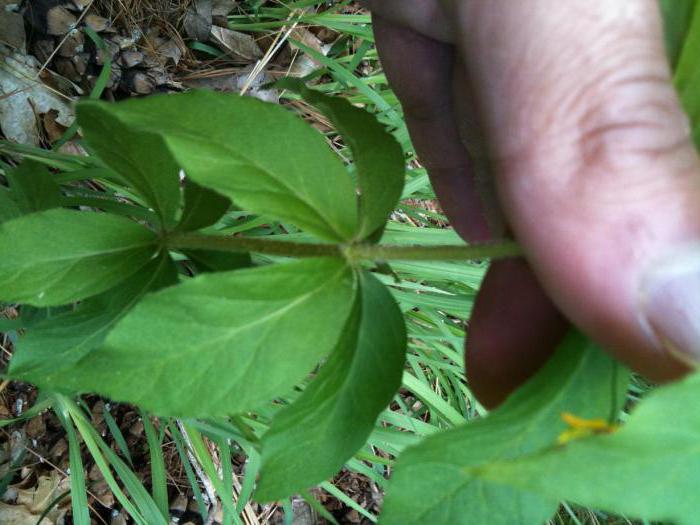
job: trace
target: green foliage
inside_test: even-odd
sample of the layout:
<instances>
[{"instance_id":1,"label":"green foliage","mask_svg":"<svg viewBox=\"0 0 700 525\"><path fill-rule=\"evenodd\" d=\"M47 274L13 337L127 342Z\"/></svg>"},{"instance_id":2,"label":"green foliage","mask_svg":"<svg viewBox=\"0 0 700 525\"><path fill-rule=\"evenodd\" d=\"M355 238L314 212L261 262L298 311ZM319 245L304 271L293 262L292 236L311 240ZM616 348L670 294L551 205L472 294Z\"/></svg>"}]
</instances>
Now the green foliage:
<instances>
[{"instance_id":1,"label":"green foliage","mask_svg":"<svg viewBox=\"0 0 700 525\"><path fill-rule=\"evenodd\" d=\"M100 157L78 158L27 148L17 150L29 160L5 172L9 188L0 188L0 300L22 303L20 320L5 324L18 336L9 376L38 384L46 392L97 392L156 414L191 418L184 421L161 420L161 432L145 422L152 464L153 487L150 494L118 454L94 430L83 412L70 398L54 393L51 398L70 434L72 470L81 471L81 438L122 507L141 525L164 523L167 506L165 467L159 448L167 426L204 516L206 508L192 464L201 467L222 499L225 523L235 523L250 494L263 501L286 498L317 484L372 521L374 515L325 481L344 465L383 487L390 467L393 474L382 520L387 523L542 523L565 500L641 517L693 524L699 424L687 410L700 388L698 376L658 391L640 405L623 428L602 427L606 434L585 431L586 418L616 420L628 375L580 335L572 335L542 372L498 410L486 416L463 383L462 328L453 318L469 315L485 267L441 261L374 261L399 252L373 244L379 239L399 245L420 245L417 253L433 258L439 245L457 242L453 231L385 223L401 197L433 199L424 169L404 173L404 151L411 151L406 130L382 76L362 80L353 73L373 41L366 16L318 12L299 18L365 39L345 63L298 45L327 69L334 82L320 86L330 92L352 85L353 96L335 99L289 79L279 84L323 112L342 136L341 156L354 159L350 171L328 146L324 137L285 108L231 95L197 92L107 104L93 101L80 104L77 115L89 147ZM668 24L667 41L681 96L697 127L698 92L697 42L700 21L694 0L662 1ZM233 15L231 27L283 27L298 5L262 8L255 22ZM236 505L231 499L230 455L235 450L250 457ZM99 178L106 192L79 193L75 182ZM79 508L86 501L84 480L77 475L72 497ZM399 210L409 218L441 216L403 204ZM567 412L583 419L580 429L568 428L561 415ZM217 446L223 469L219 473L205 438ZM54 209L61 206L89 208L107 213ZM381 124L358 104L381 113ZM90 516L76 508L77 519L86 523ZM277 256L315 257L291 262ZM129 449L116 437L125 458ZM45 165L64 171L54 175Z\"/></svg>"},{"instance_id":2,"label":"green foliage","mask_svg":"<svg viewBox=\"0 0 700 525\"><path fill-rule=\"evenodd\" d=\"M308 374L317 362L333 349L347 320L356 291L355 279L346 264L336 260L311 259L302 261L245 270L202 275L180 285L146 296L110 333L102 346L68 369L46 374L46 381L72 391L100 393L118 401L128 401L158 415L189 416L210 416L234 414L250 410L291 388Z\"/></svg>"},{"instance_id":3,"label":"green foliage","mask_svg":"<svg viewBox=\"0 0 700 525\"><path fill-rule=\"evenodd\" d=\"M697 0L660 0L660 4L665 22L665 29L666 45L671 66L676 69L679 59L684 48L695 10Z\"/></svg>"},{"instance_id":4,"label":"green foliage","mask_svg":"<svg viewBox=\"0 0 700 525\"><path fill-rule=\"evenodd\" d=\"M297 79L287 78L277 82L277 87L291 90L302 95L304 100L320 109L332 122L351 148L358 180L360 221L358 235L363 239L372 237L377 231L381 233L388 218L400 197L404 184L404 158L401 148L397 142L392 140L386 129L370 114L364 110L353 106L346 100L340 98L327 96L306 87L304 83Z\"/></svg>"},{"instance_id":5,"label":"green foliage","mask_svg":"<svg viewBox=\"0 0 700 525\"><path fill-rule=\"evenodd\" d=\"M95 128L109 128L126 137L123 147L116 148L110 139L109 144L111 163L111 167L120 173L161 160L168 169L158 168L152 178L172 175L176 181L178 165L195 182L230 198L240 207L290 222L326 240L343 241L354 238L357 228L356 199L352 184L341 161L329 149L319 134L283 108L240 96L206 92L193 92L177 96L156 96L112 105L93 101L81 103L77 108L80 121L87 120ZM103 149L91 143L102 156Z\"/></svg>"},{"instance_id":6,"label":"green foliage","mask_svg":"<svg viewBox=\"0 0 700 525\"><path fill-rule=\"evenodd\" d=\"M374 427L377 417L390 401L401 383L401 375L405 357L406 335L402 315L395 302L384 286L370 274L363 272L359 278L360 285L354 307L333 354L301 396L290 406L279 412L262 441L262 473L256 497L264 501L277 500L317 484L333 475L353 453L363 445Z\"/></svg>"},{"instance_id":7,"label":"green foliage","mask_svg":"<svg viewBox=\"0 0 700 525\"><path fill-rule=\"evenodd\" d=\"M134 191L141 195L147 204L155 210L163 227L173 226L180 203L179 171L181 167L164 146L162 138L156 133L142 132L138 133L130 125L117 118L108 118L110 111L104 109L101 103L92 101L78 104L77 111L79 123L86 141L108 167L120 175Z\"/></svg>"},{"instance_id":8,"label":"green foliage","mask_svg":"<svg viewBox=\"0 0 700 525\"><path fill-rule=\"evenodd\" d=\"M700 11L697 7L696 0L679 0L673 4L673 8L667 7L665 13L669 20L666 25L669 33L675 33L675 48L679 54L677 60L677 66L675 70L675 82L685 109L691 120L692 132L696 145L700 145L700 55L697 51L700 44ZM677 20L683 20L682 24ZM681 41L682 36L686 37Z\"/></svg>"},{"instance_id":9,"label":"green foliage","mask_svg":"<svg viewBox=\"0 0 700 525\"><path fill-rule=\"evenodd\" d=\"M486 475L494 484L505 484L551 497L565 498L582 504L652 520L670 521L679 525L693 525L700 522L697 510L697 487L700 480L700 414L694 409L700 389L700 375L695 374L680 382L656 390L638 407L620 430L612 434L603 434L572 442L562 447L553 447L538 455L526 456L509 461L498 461Z\"/></svg>"},{"instance_id":10,"label":"green foliage","mask_svg":"<svg viewBox=\"0 0 700 525\"><path fill-rule=\"evenodd\" d=\"M19 207L13 198L10 191L0 187L0 224L8 220L21 216L21 212Z\"/></svg>"},{"instance_id":11,"label":"green foliage","mask_svg":"<svg viewBox=\"0 0 700 525\"><path fill-rule=\"evenodd\" d=\"M0 300L17 302L38 306L62 305L98 294L116 285L146 265L157 253L156 235L132 221L111 215L55 209L28 215L3 223L0 227Z\"/></svg>"},{"instance_id":12,"label":"green foliage","mask_svg":"<svg viewBox=\"0 0 700 525\"><path fill-rule=\"evenodd\" d=\"M101 345L109 332L117 322L122 317L149 291L175 283L177 279L174 267L168 256L162 255L147 264L143 270L132 276L115 288L84 301L74 309L47 318L35 324L19 341L15 349L9 373L14 377L24 380L55 390L60 390L64 387L61 382L55 383L51 381L52 374L59 370L70 369L83 357Z\"/></svg>"},{"instance_id":13,"label":"green foliage","mask_svg":"<svg viewBox=\"0 0 700 525\"><path fill-rule=\"evenodd\" d=\"M179 230L188 231L194 231L202 229L212 225L218 221L228 209L231 203L229 199L220 195L189 180L185 180L184 195L185 202L181 217L177 227Z\"/></svg>"},{"instance_id":14,"label":"green foliage","mask_svg":"<svg viewBox=\"0 0 700 525\"><path fill-rule=\"evenodd\" d=\"M561 417L566 411L582 418L616 418L627 384L627 376L614 361L577 334L572 334L562 345L555 357L524 387L510 398L504 405L487 417L429 438L403 454L398 462L385 503L382 524L457 523L531 524L544 522L554 513L563 494L555 492L543 495L523 484L513 484L509 478L495 479L490 474L496 466L523 458L536 457L557 446L557 437L567 428ZM582 470L566 470L564 475L579 477ZM631 490L636 480L629 478L627 488Z\"/></svg>"},{"instance_id":15,"label":"green foliage","mask_svg":"<svg viewBox=\"0 0 700 525\"><path fill-rule=\"evenodd\" d=\"M12 198L14 202L14 207L19 211L16 216L49 209L61 206L61 196L59 187L45 166L30 160L22 163L16 168L7 171L6 176L10 185Z\"/></svg>"},{"instance_id":16,"label":"green foliage","mask_svg":"<svg viewBox=\"0 0 700 525\"><path fill-rule=\"evenodd\" d=\"M227 271L249 267L253 264L250 255L246 253L227 253L211 250L199 250L189 249L184 252L195 265L200 272Z\"/></svg>"}]
</instances>

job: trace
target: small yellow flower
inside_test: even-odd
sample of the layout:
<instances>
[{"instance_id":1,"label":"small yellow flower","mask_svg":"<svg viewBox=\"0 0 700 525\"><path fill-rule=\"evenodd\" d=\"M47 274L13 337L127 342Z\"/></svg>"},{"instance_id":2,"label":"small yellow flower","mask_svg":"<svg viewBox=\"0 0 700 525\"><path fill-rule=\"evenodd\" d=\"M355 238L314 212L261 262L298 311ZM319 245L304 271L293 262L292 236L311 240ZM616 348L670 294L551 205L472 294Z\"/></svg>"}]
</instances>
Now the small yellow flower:
<instances>
[{"instance_id":1,"label":"small yellow flower","mask_svg":"<svg viewBox=\"0 0 700 525\"><path fill-rule=\"evenodd\" d=\"M557 443L562 445L574 440L592 436L596 434L607 434L615 432L620 425L612 424L603 419L585 419L564 411L561 415L562 420L569 425L568 429L561 433L557 439Z\"/></svg>"}]
</instances>

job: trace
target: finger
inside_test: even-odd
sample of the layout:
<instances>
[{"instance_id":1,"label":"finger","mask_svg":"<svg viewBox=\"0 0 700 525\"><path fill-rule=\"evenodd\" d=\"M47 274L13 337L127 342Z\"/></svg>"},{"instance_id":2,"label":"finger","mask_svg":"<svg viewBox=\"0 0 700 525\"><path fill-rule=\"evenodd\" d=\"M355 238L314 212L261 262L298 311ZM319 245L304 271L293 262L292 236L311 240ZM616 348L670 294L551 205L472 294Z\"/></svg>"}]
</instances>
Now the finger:
<instances>
[{"instance_id":1,"label":"finger","mask_svg":"<svg viewBox=\"0 0 700 525\"><path fill-rule=\"evenodd\" d=\"M585 0L512 2L508 0L477 0L454 4L463 26L460 42L478 98L484 129L492 146L500 198L516 236L525 247L538 278L563 313L635 369L658 381L678 376L685 369L676 358L700 362L700 183L700 163L689 135L689 128L673 88L664 50L660 14L655 0L592 2Z\"/></svg>"},{"instance_id":2,"label":"finger","mask_svg":"<svg viewBox=\"0 0 700 525\"><path fill-rule=\"evenodd\" d=\"M494 408L503 402L507 396L534 375L553 353L558 344L563 338L570 325L544 292L526 262L521 259L493 262L482 284L468 325L466 347L466 368L469 388L486 408Z\"/></svg>"},{"instance_id":3,"label":"finger","mask_svg":"<svg viewBox=\"0 0 700 525\"><path fill-rule=\"evenodd\" d=\"M479 165L482 154L472 148L471 153L477 160L472 163L459 135L470 145L479 144L467 126L458 126L457 113L461 122L469 122L472 112L472 106L462 92L456 109L452 95L452 81L464 87L465 79L459 75L454 78L454 64L453 49L375 15L374 25L377 42L387 76L402 103L413 141L421 160L426 166L442 206L456 230L467 240L479 241L502 235L503 225L495 206L485 211L475 179L475 172L485 168ZM564 328L564 322L525 264L508 262L494 265L489 271L477 299L469 325L466 358L470 387L485 406L495 406L530 376L553 351Z\"/></svg>"},{"instance_id":4,"label":"finger","mask_svg":"<svg viewBox=\"0 0 700 525\"><path fill-rule=\"evenodd\" d=\"M396 24L375 14L373 20L376 40L386 75L402 104L412 140L422 163L429 171L434 188L442 206L456 230L466 239L472 241L482 241L491 238L489 222L476 185L471 164L461 140L451 97L452 73L454 57L453 47L424 36L410 29Z\"/></svg>"},{"instance_id":5,"label":"finger","mask_svg":"<svg viewBox=\"0 0 700 525\"><path fill-rule=\"evenodd\" d=\"M398 25L413 29L417 32L442 42L452 42L455 34L453 22L445 14L438 0L361 0L362 4L369 8L373 13L378 14Z\"/></svg>"}]
</instances>

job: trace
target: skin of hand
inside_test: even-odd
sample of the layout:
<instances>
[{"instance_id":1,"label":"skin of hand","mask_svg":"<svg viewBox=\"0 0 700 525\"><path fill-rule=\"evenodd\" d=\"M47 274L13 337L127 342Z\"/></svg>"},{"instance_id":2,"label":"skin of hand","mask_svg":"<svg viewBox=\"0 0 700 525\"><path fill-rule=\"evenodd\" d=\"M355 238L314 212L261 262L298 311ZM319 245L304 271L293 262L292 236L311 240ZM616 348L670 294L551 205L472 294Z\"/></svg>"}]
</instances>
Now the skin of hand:
<instances>
[{"instance_id":1,"label":"skin of hand","mask_svg":"<svg viewBox=\"0 0 700 525\"><path fill-rule=\"evenodd\" d=\"M700 362L700 166L687 117L680 106L665 53L661 15L656 0L566 0L452 0L364 0L373 13L376 41L388 79L401 101L417 153L429 171L437 196L455 228L467 241L478 242L513 235L525 249L526 259L499 261L491 266L475 304L466 342L467 372L471 388L486 406L495 407L545 362L572 322L628 366L657 382L678 378Z\"/></svg>"}]
</instances>

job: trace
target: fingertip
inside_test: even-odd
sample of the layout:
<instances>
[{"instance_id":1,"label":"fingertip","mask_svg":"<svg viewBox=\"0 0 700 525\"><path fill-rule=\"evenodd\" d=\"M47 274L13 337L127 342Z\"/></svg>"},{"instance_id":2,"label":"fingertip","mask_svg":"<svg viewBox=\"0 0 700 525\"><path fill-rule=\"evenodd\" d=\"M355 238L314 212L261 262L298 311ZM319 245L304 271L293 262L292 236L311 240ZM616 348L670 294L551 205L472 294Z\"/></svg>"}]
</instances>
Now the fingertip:
<instances>
[{"instance_id":1,"label":"fingertip","mask_svg":"<svg viewBox=\"0 0 700 525\"><path fill-rule=\"evenodd\" d=\"M463 35L463 49L479 98L479 105L493 160L499 194L506 216L538 279L557 306L575 325L630 367L654 380L670 380L688 371L678 358L679 354L690 360L700 353L698 332L697 278L653 285L651 304L640 305L639 290L650 263L673 266L678 248L700 242L700 164L668 67L657 3L652 0L639 0L633 3L572 0L565 4L534 0L526 4L501 1L480 3L481 9L469 12L474 31ZM572 9L581 15L572 18Z\"/></svg>"},{"instance_id":2,"label":"fingertip","mask_svg":"<svg viewBox=\"0 0 700 525\"><path fill-rule=\"evenodd\" d=\"M539 285L527 263L522 259L495 261L490 268L481 286L468 327L466 346L466 368L469 388L485 407L494 408L501 404L508 396L537 372L553 353L569 327L568 323L555 307Z\"/></svg>"}]
</instances>

